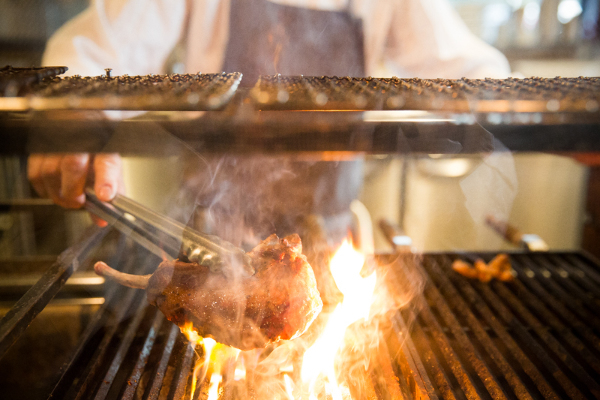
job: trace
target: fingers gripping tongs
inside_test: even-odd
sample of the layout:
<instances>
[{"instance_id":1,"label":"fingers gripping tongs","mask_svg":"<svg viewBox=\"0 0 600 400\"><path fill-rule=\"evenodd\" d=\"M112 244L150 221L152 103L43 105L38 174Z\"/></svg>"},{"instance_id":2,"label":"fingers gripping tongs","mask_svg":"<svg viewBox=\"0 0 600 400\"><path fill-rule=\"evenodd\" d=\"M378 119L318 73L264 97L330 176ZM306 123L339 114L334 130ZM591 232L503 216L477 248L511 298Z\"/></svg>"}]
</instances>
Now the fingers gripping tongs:
<instances>
[{"instance_id":1,"label":"fingers gripping tongs","mask_svg":"<svg viewBox=\"0 0 600 400\"><path fill-rule=\"evenodd\" d=\"M88 211L111 224L118 230L128 236L138 244L160 257L166 257L171 260L177 258L184 261L196 262L216 271L234 265L240 265L246 274L253 275L254 271L250 258L242 249L213 235L204 234L156 212L118 193L110 203L100 201L92 189L86 189L86 202L85 207Z\"/></svg>"}]
</instances>

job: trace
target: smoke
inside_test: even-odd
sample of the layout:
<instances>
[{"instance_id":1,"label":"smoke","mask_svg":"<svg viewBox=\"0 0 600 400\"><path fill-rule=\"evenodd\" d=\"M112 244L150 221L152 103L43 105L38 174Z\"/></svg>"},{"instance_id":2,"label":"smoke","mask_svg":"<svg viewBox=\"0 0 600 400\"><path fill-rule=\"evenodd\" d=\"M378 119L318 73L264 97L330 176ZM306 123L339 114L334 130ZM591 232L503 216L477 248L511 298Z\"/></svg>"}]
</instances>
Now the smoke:
<instances>
[{"instance_id":1,"label":"smoke","mask_svg":"<svg viewBox=\"0 0 600 400\"><path fill-rule=\"evenodd\" d=\"M343 297L337 288L329 270L329 260L341 241L352 229L352 216L349 210L350 202L357 197L362 182L362 164L360 160L324 161L277 154L229 155L201 156L182 145L180 162L185 167L181 174L181 188L173 193L166 213L203 232L216 235L248 251L272 233L282 236L298 232L302 240L303 250L315 272L318 287L325 304L325 309L304 335L291 341L283 341L263 349L242 352L231 371L223 371L223 388L235 381L233 371L242 366L247 373L243 379L256 398L288 398L290 390L295 393L304 391L300 374L304 353L320 335L334 307ZM419 259L399 257L370 259L365 266L365 274L377 270L376 295L370 311L368 320L352 324L345 333L343 345L336 358L335 368L341 392L356 394L368 390L365 381L382 342L382 332L389 328L389 316L403 308L416 307L411 300L423 290L423 280L415 266ZM249 324L259 342L263 339L257 325L244 319L245 301L239 300L232 320L242 324ZM230 283L218 282L210 288L244 283L241 268L238 274L232 274Z\"/></svg>"}]
</instances>

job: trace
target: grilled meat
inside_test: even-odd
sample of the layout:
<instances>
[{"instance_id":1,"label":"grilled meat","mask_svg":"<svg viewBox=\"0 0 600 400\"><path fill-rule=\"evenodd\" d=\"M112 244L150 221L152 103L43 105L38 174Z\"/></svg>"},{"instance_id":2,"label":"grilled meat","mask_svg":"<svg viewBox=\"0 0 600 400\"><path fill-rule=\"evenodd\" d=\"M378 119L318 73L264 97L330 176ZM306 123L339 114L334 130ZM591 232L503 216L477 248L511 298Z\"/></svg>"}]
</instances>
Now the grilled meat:
<instances>
[{"instance_id":1,"label":"grilled meat","mask_svg":"<svg viewBox=\"0 0 600 400\"><path fill-rule=\"evenodd\" d=\"M511 281L514 277L512 267L508 255L504 253L499 254L487 264L483 260L479 259L476 260L473 266L463 260L455 259L452 265L453 270L468 278L474 279L478 279L482 282L486 283L495 278L501 281Z\"/></svg>"},{"instance_id":2,"label":"grilled meat","mask_svg":"<svg viewBox=\"0 0 600 400\"><path fill-rule=\"evenodd\" d=\"M211 272L208 267L195 263L163 261L153 275L139 276L120 273L102 262L95 263L95 272L127 286L146 289L148 301L160 309L169 320L182 327L189 322L200 336L213 337L216 341L244 350L261 347L281 339L292 339L304 333L321 310L322 303L313 271L302 252L302 244L299 236L295 234L280 239L275 235L270 236L249 252L256 273L251 276L230 277L221 272Z\"/></svg>"}]
</instances>

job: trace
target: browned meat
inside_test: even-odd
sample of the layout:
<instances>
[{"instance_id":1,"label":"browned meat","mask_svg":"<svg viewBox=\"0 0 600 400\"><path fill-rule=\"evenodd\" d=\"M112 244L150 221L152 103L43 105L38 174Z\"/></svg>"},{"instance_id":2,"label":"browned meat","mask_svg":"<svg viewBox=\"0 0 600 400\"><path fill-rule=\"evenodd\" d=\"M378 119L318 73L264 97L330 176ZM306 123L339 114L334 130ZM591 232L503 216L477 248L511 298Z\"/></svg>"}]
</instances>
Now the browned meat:
<instances>
[{"instance_id":1,"label":"browned meat","mask_svg":"<svg viewBox=\"0 0 600 400\"><path fill-rule=\"evenodd\" d=\"M281 339L292 339L304 333L321 310L322 304L313 271L302 252L302 245L299 236L295 234L281 239L273 234L248 253L257 272L252 276L231 278L220 272L211 272L207 267L195 263L173 262L163 261L153 275L138 276L119 273L102 262L96 263L95 269L98 274L109 277L127 286L146 289L148 301L159 308L169 320L181 327L190 322L201 337L212 337L217 341L244 350L261 347Z\"/></svg>"},{"instance_id":2,"label":"browned meat","mask_svg":"<svg viewBox=\"0 0 600 400\"><path fill-rule=\"evenodd\" d=\"M468 278L478 279L482 282L486 283L495 278L502 281L510 281L514 279L514 275L508 254L503 253L499 254L487 264L483 260L479 259L476 260L473 266L466 262L459 259L454 260L452 267L455 271Z\"/></svg>"}]
</instances>

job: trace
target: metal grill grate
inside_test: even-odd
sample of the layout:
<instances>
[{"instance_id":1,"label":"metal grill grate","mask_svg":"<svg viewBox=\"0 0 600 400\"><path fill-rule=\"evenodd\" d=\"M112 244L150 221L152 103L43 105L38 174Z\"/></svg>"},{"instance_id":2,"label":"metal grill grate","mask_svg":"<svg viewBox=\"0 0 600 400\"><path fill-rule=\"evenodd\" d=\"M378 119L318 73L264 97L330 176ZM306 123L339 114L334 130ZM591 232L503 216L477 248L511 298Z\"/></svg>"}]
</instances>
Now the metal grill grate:
<instances>
[{"instance_id":1,"label":"metal grill grate","mask_svg":"<svg viewBox=\"0 0 600 400\"><path fill-rule=\"evenodd\" d=\"M473 261L479 256L488 262L495 254L436 254L423 256L422 264L427 283L417 314L409 309L397 314L388 332L381 331L385 338L376 354L372 355L370 370L365 372L368 380L356 394L361 398L401 399L406 398L455 399L468 398L517 399L600 398L600 321L595 312L600 300L600 274L594 261L579 253L551 253L529 254L511 253L512 264L519 277L509 284L495 281L486 284L467 279L452 271L451 265L454 258ZM142 292L115 287L86 331L80 345L53 393L54 398L88 398L103 399L126 398L158 399L205 398L210 375L191 394L192 370L198 355L175 326L167 322L159 312L147 305ZM251 398L252 390L245 388L241 397L239 383L224 377L221 398ZM381 257L382 265L403 265L396 255ZM395 279L404 279L401 267L393 267ZM408 325L412 334L405 338ZM125 269L131 269L134 262L129 262Z\"/></svg>"},{"instance_id":2,"label":"metal grill grate","mask_svg":"<svg viewBox=\"0 0 600 400\"><path fill-rule=\"evenodd\" d=\"M593 113L600 109L600 78L567 78L487 79L482 80L466 79L424 79L325 77L277 76L261 76L252 92L252 96L257 106L262 109L302 110L398 110L405 109L462 112L552 112L559 111Z\"/></svg>"},{"instance_id":3,"label":"metal grill grate","mask_svg":"<svg viewBox=\"0 0 600 400\"><path fill-rule=\"evenodd\" d=\"M424 366L415 382L429 398L491 398L495 399L514 398L522 399L541 398L600 398L600 321L595 312L599 303L600 277L596 263L578 253L511 254L512 265L519 275L512 283L493 281L487 284L465 278L452 271L451 265L454 258L472 261L478 256L489 262L493 254L444 254L424 256L423 268L428 278L420 313L415 317L404 314L404 318L415 318L414 331L404 348Z\"/></svg>"},{"instance_id":4,"label":"metal grill grate","mask_svg":"<svg viewBox=\"0 0 600 400\"><path fill-rule=\"evenodd\" d=\"M224 107L234 94L241 80L241 73L220 74L187 74L128 76L109 76L84 77L76 75L69 77L58 77L54 76L35 81L27 80L28 85L21 84L18 90L7 94L6 103L7 109L34 109L38 110L75 109L126 110L215 110ZM24 82L25 77L32 75L31 71L22 71L11 76L13 82ZM12 99L17 93L20 97Z\"/></svg>"}]
</instances>

